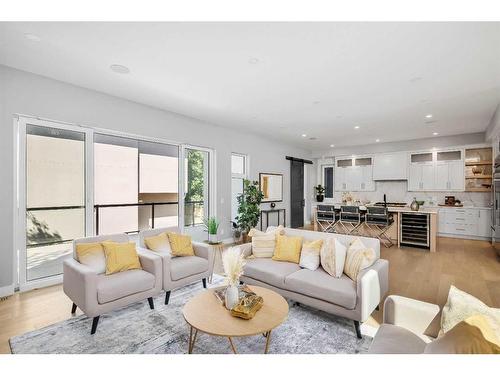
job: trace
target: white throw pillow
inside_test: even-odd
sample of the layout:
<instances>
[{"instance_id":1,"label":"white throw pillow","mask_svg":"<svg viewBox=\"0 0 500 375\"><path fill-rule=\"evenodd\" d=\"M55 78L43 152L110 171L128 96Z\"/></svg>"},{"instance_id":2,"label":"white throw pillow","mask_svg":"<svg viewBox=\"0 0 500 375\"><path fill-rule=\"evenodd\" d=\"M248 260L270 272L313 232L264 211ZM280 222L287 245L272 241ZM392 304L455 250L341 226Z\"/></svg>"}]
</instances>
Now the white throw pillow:
<instances>
[{"instance_id":1,"label":"white throw pillow","mask_svg":"<svg viewBox=\"0 0 500 375\"><path fill-rule=\"evenodd\" d=\"M377 259L376 254L374 249L366 247L360 239L356 238L348 247L347 252L344 268L344 273L350 278L354 281L357 281L357 278L360 271L373 265Z\"/></svg>"},{"instance_id":2,"label":"white throw pillow","mask_svg":"<svg viewBox=\"0 0 500 375\"><path fill-rule=\"evenodd\" d=\"M455 325L475 315L484 315L490 324L498 339L500 340L500 308L491 308L475 297L451 285L447 301L442 310L441 321L441 327L440 336L451 330Z\"/></svg>"},{"instance_id":3,"label":"white throw pillow","mask_svg":"<svg viewBox=\"0 0 500 375\"><path fill-rule=\"evenodd\" d=\"M320 239L313 241L304 241L302 246L299 265L300 267L314 271L319 267L320 263L320 252L324 241Z\"/></svg>"},{"instance_id":4,"label":"white throw pillow","mask_svg":"<svg viewBox=\"0 0 500 375\"><path fill-rule=\"evenodd\" d=\"M347 249L337 238L328 238L324 243L320 253L321 263L322 268L333 277L340 278L343 272Z\"/></svg>"}]
</instances>

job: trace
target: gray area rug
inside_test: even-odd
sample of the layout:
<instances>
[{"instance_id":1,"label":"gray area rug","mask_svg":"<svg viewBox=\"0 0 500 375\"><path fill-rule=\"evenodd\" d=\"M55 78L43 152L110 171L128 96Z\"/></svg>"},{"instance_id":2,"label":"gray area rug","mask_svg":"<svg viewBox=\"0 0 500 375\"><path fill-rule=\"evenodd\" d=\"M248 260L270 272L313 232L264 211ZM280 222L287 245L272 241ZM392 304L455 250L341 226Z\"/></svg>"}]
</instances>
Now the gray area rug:
<instances>
[{"instance_id":1,"label":"gray area rug","mask_svg":"<svg viewBox=\"0 0 500 375\"><path fill-rule=\"evenodd\" d=\"M46 353L52 354L65 353L71 354L90 353L137 353L160 354L180 354L187 353L189 329L182 315L182 308L189 298L202 290L201 282L171 292L170 305L164 306L164 293L155 299L155 310L150 310L148 303L137 303L101 316L96 334L90 335L91 320L84 315L72 318L41 329L11 338L10 343L13 354ZM291 354L320 353L342 353L346 354L363 353L367 351L372 340L368 335L358 340L355 334L352 321L331 315L302 305L298 306L289 301L290 307L288 319L280 326L273 331L269 353ZM212 336L199 332L193 353L204 354L211 353L215 354L232 353L227 338ZM232 339L239 353L258 354L263 352L266 338L259 336Z\"/></svg>"}]
</instances>

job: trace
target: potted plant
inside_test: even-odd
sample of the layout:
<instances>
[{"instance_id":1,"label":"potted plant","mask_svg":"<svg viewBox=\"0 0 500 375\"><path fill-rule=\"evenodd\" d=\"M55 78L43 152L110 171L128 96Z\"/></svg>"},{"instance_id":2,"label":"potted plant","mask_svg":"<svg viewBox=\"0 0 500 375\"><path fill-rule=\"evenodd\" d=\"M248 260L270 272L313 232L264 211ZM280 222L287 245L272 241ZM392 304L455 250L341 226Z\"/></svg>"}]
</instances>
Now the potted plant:
<instances>
[{"instance_id":1,"label":"potted plant","mask_svg":"<svg viewBox=\"0 0 500 375\"><path fill-rule=\"evenodd\" d=\"M320 184L318 184L318 185L314 187L316 191L316 200L319 202L323 202L324 198L324 196L325 188Z\"/></svg>"},{"instance_id":2,"label":"potted plant","mask_svg":"<svg viewBox=\"0 0 500 375\"><path fill-rule=\"evenodd\" d=\"M234 243L238 243L241 239L242 232L241 231L236 222L232 221L231 220L233 239Z\"/></svg>"},{"instance_id":3,"label":"potted plant","mask_svg":"<svg viewBox=\"0 0 500 375\"><path fill-rule=\"evenodd\" d=\"M217 237L218 227L219 227L219 223L216 217L210 217L204 219L204 224L208 233L208 240L210 243L214 243L218 241Z\"/></svg>"},{"instance_id":4,"label":"potted plant","mask_svg":"<svg viewBox=\"0 0 500 375\"><path fill-rule=\"evenodd\" d=\"M260 213L260 204L264 196L264 195L260 189L257 181L252 181L245 179L243 181L243 193L239 194L237 198L238 204L238 215L236 219L238 227L242 232L243 236L243 242L247 242L248 238L247 235L251 228L253 228L258 224Z\"/></svg>"}]
</instances>

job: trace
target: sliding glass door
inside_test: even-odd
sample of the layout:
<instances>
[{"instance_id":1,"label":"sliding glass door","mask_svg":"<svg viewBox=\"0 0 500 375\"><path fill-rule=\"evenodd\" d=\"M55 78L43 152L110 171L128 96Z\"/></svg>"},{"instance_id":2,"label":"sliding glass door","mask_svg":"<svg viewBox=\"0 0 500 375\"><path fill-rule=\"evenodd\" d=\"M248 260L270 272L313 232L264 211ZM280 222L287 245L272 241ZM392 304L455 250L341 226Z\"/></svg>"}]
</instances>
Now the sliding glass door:
<instances>
[{"instance_id":1,"label":"sliding glass door","mask_svg":"<svg viewBox=\"0 0 500 375\"><path fill-rule=\"evenodd\" d=\"M22 287L43 285L47 280L60 280L63 260L72 255L72 239L85 236L87 227L86 212L86 149L87 133L71 127L36 120L24 123L19 135L23 137L22 148L19 148L18 158L23 161L19 166L19 189L18 199L23 215L19 217L19 228L22 232L19 237L19 248L24 249L19 254L19 280Z\"/></svg>"},{"instance_id":2,"label":"sliding glass door","mask_svg":"<svg viewBox=\"0 0 500 375\"><path fill-rule=\"evenodd\" d=\"M62 282L63 260L72 256L72 241L80 237L125 232L134 235L143 229L178 226L198 240L208 238L203 226L203 218L216 214L212 204L214 197L213 165L214 155L213 150L192 146L181 146L156 140L37 119L21 117L17 120L17 151L15 252L17 283L22 291Z\"/></svg>"}]
</instances>

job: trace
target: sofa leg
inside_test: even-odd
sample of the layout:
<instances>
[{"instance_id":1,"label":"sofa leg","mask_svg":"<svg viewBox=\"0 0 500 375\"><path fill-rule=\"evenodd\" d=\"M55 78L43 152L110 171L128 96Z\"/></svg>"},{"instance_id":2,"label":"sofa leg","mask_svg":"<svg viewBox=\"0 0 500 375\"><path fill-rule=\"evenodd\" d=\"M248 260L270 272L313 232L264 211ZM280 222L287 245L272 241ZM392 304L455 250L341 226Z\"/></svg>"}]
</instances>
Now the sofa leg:
<instances>
[{"instance_id":1,"label":"sofa leg","mask_svg":"<svg viewBox=\"0 0 500 375\"><path fill-rule=\"evenodd\" d=\"M75 314L77 307L77 306L74 302L72 305L71 314Z\"/></svg>"},{"instance_id":2,"label":"sofa leg","mask_svg":"<svg viewBox=\"0 0 500 375\"><path fill-rule=\"evenodd\" d=\"M355 321L354 319L354 323L356 334L358 339L361 339L362 337L360 329L360 325L359 321Z\"/></svg>"},{"instance_id":3,"label":"sofa leg","mask_svg":"<svg viewBox=\"0 0 500 375\"><path fill-rule=\"evenodd\" d=\"M93 318L92 326L91 331L91 335L95 334L98 324L100 316L97 316Z\"/></svg>"},{"instance_id":4,"label":"sofa leg","mask_svg":"<svg viewBox=\"0 0 500 375\"><path fill-rule=\"evenodd\" d=\"M207 278L203 278L202 280L203 288L207 289L205 288L207 288L206 279Z\"/></svg>"},{"instance_id":5,"label":"sofa leg","mask_svg":"<svg viewBox=\"0 0 500 375\"><path fill-rule=\"evenodd\" d=\"M166 291L165 301L165 305L168 305L169 301L171 291L170 293L170 291Z\"/></svg>"},{"instance_id":6,"label":"sofa leg","mask_svg":"<svg viewBox=\"0 0 500 375\"><path fill-rule=\"evenodd\" d=\"M155 309L154 308L154 302L152 297L149 297L148 300L149 305L151 310Z\"/></svg>"}]
</instances>

